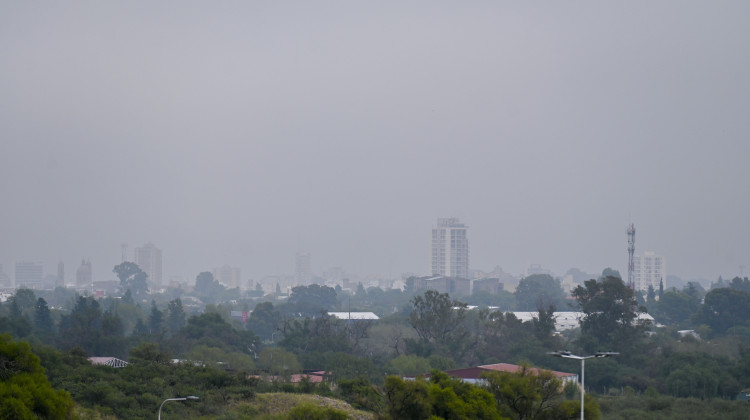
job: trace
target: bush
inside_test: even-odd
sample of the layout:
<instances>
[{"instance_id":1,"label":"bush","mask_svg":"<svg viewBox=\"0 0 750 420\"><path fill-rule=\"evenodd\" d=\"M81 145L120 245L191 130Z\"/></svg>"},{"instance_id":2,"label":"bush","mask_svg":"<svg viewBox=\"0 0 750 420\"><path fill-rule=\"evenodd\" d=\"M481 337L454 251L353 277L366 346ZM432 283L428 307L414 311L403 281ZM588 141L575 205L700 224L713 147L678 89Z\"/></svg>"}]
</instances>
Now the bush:
<instances>
[{"instance_id":1,"label":"bush","mask_svg":"<svg viewBox=\"0 0 750 420\"><path fill-rule=\"evenodd\" d=\"M308 403L301 403L291 410L288 417L291 420L346 420L348 416L347 416L346 412L329 407L321 407Z\"/></svg>"}]
</instances>

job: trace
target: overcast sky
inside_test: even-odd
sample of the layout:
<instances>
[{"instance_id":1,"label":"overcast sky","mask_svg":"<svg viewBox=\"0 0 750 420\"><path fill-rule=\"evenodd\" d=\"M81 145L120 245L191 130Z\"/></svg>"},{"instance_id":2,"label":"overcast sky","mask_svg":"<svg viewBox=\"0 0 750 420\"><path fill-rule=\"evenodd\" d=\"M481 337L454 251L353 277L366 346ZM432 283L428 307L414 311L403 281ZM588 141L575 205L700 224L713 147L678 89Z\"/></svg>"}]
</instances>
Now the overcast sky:
<instances>
[{"instance_id":1,"label":"overcast sky","mask_svg":"<svg viewBox=\"0 0 750 420\"><path fill-rule=\"evenodd\" d=\"M57 261L64 260L69 280L83 257L91 259L95 280L113 278L112 267L120 262L120 243L133 248L150 241L163 250L164 274L194 279L197 273L227 264L243 269L243 279L294 272L294 254L299 248L311 252L314 273L337 265L352 273L397 276L406 271L429 275L429 234L438 217L457 216L469 226L471 268L489 270L497 265L518 276L534 263L561 274L573 266L594 274L609 266L626 273L628 223L636 224L636 252L652 250L667 257L667 272L687 279L729 277L750 271L750 1L527 2L431 1L45 2L0 2L0 260L9 276L16 260L44 261L46 273L55 274Z\"/></svg>"}]
</instances>

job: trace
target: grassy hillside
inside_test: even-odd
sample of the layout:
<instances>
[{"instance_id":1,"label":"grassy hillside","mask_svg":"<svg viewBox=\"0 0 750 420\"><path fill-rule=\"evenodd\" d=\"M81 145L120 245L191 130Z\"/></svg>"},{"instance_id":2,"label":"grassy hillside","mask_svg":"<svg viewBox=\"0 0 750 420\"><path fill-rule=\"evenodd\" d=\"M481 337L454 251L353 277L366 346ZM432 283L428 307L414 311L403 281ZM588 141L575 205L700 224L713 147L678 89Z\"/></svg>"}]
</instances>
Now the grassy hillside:
<instances>
[{"instance_id":1,"label":"grassy hillside","mask_svg":"<svg viewBox=\"0 0 750 420\"><path fill-rule=\"evenodd\" d=\"M346 414L348 419L363 420L370 420L375 419L375 414L357 410L344 401L317 395L305 394L275 393L262 393L257 395L249 401L236 404L229 409L226 415L219 417L223 420L251 418L258 419L286 419L295 407L306 406L318 407L326 409L330 408Z\"/></svg>"}]
</instances>

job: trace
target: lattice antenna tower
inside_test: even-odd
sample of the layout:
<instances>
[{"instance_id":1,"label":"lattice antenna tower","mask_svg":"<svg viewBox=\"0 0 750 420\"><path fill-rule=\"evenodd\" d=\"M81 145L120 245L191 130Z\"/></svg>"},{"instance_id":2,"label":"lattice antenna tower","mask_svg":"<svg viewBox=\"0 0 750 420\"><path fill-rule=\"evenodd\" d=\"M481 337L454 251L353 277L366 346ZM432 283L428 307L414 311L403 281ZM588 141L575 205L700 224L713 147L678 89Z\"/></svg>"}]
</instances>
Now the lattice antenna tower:
<instances>
[{"instance_id":1,"label":"lattice antenna tower","mask_svg":"<svg viewBox=\"0 0 750 420\"><path fill-rule=\"evenodd\" d=\"M121 262L126 262L127 260L127 245L126 243L122 243L121 246Z\"/></svg>"},{"instance_id":2,"label":"lattice antenna tower","mask_svg":"<svg viewBox=\"0 0 750 420\"><path fill-rule=\"evenodd\" d=\"M631 289L635 290L634 277L634 263L635 241L635 229L634 224L631 223L627 229L628 241L628 285Z\"/></svg>"}]
</instances>

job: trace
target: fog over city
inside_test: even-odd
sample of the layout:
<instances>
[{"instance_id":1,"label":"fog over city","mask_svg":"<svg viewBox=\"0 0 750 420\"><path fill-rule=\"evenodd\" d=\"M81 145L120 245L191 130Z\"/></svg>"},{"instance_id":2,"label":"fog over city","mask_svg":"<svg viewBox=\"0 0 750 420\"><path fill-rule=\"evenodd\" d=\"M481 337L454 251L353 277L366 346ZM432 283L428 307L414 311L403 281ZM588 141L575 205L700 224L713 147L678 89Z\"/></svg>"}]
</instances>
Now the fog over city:
<instances>
[{"instance_id":1,"label":"fog over city","mask_svg":"<svg viewBox=\"0 0 750 420\"><path fill-rule=\"evenodd\" d=\"M469 227L470 268L491 271L495 266L519 276L533 263L562 276L572 266L593 274L607 267L627 272L627 225L637 228L636 252L653 251L666 257L668 273L687 279L714 279L750 273L750 24L750 1L572 2L326 2L1 2L0 11L0 263L10 277L16 261L43 261L47 275L63 260L69 277L83 258L91 260L94 279L116 279L111 269L121 261L121 243L132 249L152 241L163 253L164 278L177 275L193 281L197 274L226 264L241 268L243 280L295 273L295 252L309 251L314 274L335 266L360 276L400 277L402 273L429 274L430 231L439 217L457 217Z\"/></svg>"}]
</instances>

